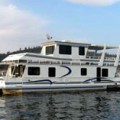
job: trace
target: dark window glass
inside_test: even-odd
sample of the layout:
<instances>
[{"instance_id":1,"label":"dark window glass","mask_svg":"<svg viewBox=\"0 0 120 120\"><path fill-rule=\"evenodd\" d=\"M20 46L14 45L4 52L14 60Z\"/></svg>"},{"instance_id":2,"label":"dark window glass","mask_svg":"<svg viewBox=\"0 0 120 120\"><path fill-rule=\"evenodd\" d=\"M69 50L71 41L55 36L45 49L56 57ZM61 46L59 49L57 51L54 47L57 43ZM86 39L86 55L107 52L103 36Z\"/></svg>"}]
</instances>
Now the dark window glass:
<instances>
[{"instance_id":1,"label":"dark window glass","mask_svg":"<svg viewBox=\"0 0 120 120\"><path fill-rule=\"evenodd\" d=\"M59 48L59 54L64 54L71 55L71 46L67 45L60 45Z\"/></svg>"},{"instance_id":2,"label":"dark window glass","mask_svg":"<svg viewBox=\"0 0 120 120\"><path fill-rule=\"evenodd\" d=\"M85 55L85 47L79 47L79 55Z\"/></svg>"},{"instance_id":3,"label":"dark window glass","mask_svg":"<svg viewBox=\"0 0 120 120\"><path fill-rule=\"evenodd\" d=\"M51 54L53 54L54 50L54 46L49 46L47 47L46 48L46 55Z\"/></svg>"},{"instance_id":4,"label":"dark window glass","mask_svg":"<svg viewBox=\"0 0 120 120\"><path fill-rule=\"evenodd\" d=\"M56 73L56 69L54 67L50 67L49 70L49 77L55 77Z\"/></svg>"},{"instance_id":5,"label":"dark window glass","mask_svg":"<svg viewBox=\"0 0 120 120\"><path fill-rule=\"evenodd\" d=\"M87 69L85 68L81 68L81 74L82 76L86 76L87 74Z\"/></svg>"},{"instance_id":6,"label":"dark window glass","mask_svg":"<svg viewBox=\"0 0 120 120\"><path fill-rule=\"evenodd\" d=\"M40 68L38 67L28 67L28 75L40 75Z\"/></svg>"},{"instance_id":7,"label":"dark window glass","mask_svg":"<svg viewBox=\"0 0 120 120\"><path fill-rule=\"evenodd\" d=\"M102 69L102 77L108 77L108 69Z\"/></svg>"},{"instance_id":8,"label":"dark window glass","mask_svg":"<svg viewBox=\"0 0 120 120\"><path fill-rule=\"evenodd\" d=\"M21 76L21 78L24 72L25 68L25 66L24 65L21 65L17 66L12 66L11 69L11 74L15 75L17 77Z\"/></svg>"}]
</instances>

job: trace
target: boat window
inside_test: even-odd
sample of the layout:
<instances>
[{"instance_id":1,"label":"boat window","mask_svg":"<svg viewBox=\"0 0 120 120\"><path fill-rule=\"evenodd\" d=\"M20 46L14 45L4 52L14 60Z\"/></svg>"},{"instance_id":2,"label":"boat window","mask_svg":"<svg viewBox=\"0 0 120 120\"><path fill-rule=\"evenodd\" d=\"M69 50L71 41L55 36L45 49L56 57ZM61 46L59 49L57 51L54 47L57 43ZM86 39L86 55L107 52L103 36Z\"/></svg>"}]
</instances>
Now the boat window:
<instances>
[{"instance_id":1,"label":"boat window","mask_svg":"<svg viewBox=\"0 0 120 120\"><path fill-rule=\"evenodd\" d=\"M102 77L108 77L108 69L102 69Z\"/></svg>"},{"instance_id":2,"label":"boat window","mask_svg":"<svg viewBox=\"0 0 120 120\"><path fill-rule=\"evenodd\" d=\"M81 68L81 76L86 76L87 74L87 68Z\"/></svg>"},{"instance_id":3,"label":"boat window","mask_svg":"<svg viewBox=\"0 0 120 120\"><path fill-rule=\"evenodd\" d=\"M71 46L67 45L60 45L59 48L59 54L62 54L71 55Z\"/></svg>"},{"instance_id":4,"label":"boat window","mask_svg":"<svg viewBox=\"0 0 120 120\"><path fill-rule=\"evenodd\" d=\"M19 60L19 63L27 63L27 60Z\"/></svg>"},{"instance_id":5,"label":"boat window","mask_svg":"<svg viewBox=\"0 0 120 120\"><path fill-rule=\"evenodd\" d=\"M40 68L38 67L28 67L28 75L40 75Z\"/></svg>"},{"instance_id":6,"label":"boat window","mask_svg":"<svg viewBox=\"0 0 120 120\"><path fill-rule=\"evenodd\" d=\"M22 77L23 73L24 73L25 67L24 65L20 65L16 66L12 66L11 69L11 74L14 75L16 76L14 77Z\"/></svg>"},{"instance_id":7,"label":"boat window","mask_svg":"<svg viewBox=\"0 0 120 120\"><path fill-rule=\"evenodd\" d=\"M85 55L85 47L79 47L79 55Z\"/></svg>"},{"instance_id":8,"label":"boat window","mask_svg":"<svg viewBox=\"0 0 120 120\"><path fill-rule=\"evenodd\" d=\"M1 64L0 67L0 76L6 76L6 73L8 69L9 65L3 64Z\"/></svg>"},{"instance_id":9,"label":"boat window","mask_svg":"<svg viewBox=\"0 0 120 120\"><path fill-rule=\"evenodd\" d=\"M49 67L49 72L48 70L49 74L48 72L49 76L50 77L55 77L56 75L56 71L55 67Z\"/></svg>"},{"instance_id":10,"label":"boat window","mask_svg":"<svg viewBox=\"0 0 120 120\"><path fill-rule=\"evenodd\" d=\"M54 50L54 46L50 46L46 47L46 55L53 54Z\"/></svg>"}]
</instances>

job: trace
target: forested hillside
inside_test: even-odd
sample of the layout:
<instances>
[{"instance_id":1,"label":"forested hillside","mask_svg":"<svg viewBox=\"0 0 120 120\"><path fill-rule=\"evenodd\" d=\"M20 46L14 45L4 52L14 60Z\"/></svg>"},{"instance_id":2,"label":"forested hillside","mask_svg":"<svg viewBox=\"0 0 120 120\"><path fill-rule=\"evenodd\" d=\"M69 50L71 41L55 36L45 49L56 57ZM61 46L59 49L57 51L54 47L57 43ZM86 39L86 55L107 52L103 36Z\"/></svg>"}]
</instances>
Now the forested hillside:
<instances>
[{"instance_id":1,"label":"forested hillside","mask_svg":"<svg viewBox=\"0 0 120 120\"><path fill-rule=\"evenodd\" d=\"M22 53L27 52L36 53L40 53L41 49L41 47L39 46L35 46L37 47L31 47L33 48L29 47L28 48L26 47L22 50L23 49L16 50L18 51L4 53L0 53L0 62L2 60L9 55L12 54Z\"/></svg>"}]
</instances>

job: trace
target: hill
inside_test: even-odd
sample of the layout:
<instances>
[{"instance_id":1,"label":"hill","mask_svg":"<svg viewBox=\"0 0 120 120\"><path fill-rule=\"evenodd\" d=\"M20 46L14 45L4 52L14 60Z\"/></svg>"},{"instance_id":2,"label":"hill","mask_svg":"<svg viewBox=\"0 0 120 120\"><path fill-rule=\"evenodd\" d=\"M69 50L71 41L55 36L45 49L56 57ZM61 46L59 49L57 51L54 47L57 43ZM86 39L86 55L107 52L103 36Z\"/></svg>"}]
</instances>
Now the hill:
<instances>
[{"instance_id":1,"label":"hill","mask_svg":"<svg viewBox=\"0 0 120 120\"><path fill-rule=\"evenodd\" d=\"M13 52L9 52L0 54L0 61L1 61L6 57L11 54L14 54L27 52L36 53L40 53L41 51L41 47L39 46L35 46L37 47L31 47L33 48L29 47L27 48L26 46L22 51L21 47L19 50Z\"/></svg>"}]
</instances>

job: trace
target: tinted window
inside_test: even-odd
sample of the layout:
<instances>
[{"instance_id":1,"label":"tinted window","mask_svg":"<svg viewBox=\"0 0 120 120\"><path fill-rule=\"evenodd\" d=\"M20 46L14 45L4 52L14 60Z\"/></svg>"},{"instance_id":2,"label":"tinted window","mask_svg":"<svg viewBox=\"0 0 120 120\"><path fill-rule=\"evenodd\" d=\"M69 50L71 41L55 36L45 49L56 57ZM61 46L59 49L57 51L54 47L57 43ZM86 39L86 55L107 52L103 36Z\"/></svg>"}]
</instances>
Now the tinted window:
<instances>
[{"instance_id":1,"label":"tinted window","mask_svg":"<svg viewBox=\"0 0 120 120\"><path fill-rule=\"evenodd\" d=\"M81 76L86 76L87 74L87 69L85 68L81 68Z\"/></svg>"},{"instance_id":2,"label":"tinted window","mask_svg":"<svg viewBox=\"0 0 120 120\"><path fill-rule=\"evenodd\" d=\"M60 45L59 48L59 54L65 54L70 55L71 53L71 46L65 45Z\"/></svg>"},{"instance_id":3,"label":"tinted window","mask_svg":"<svg viewBox=\"0 0 120 120\"><path fill-rule=\"evenodd\" d=\"M28 75L40 75L40 68L38 67L28 67Z\"/></svg>"},{"instance_id":4,"label":"tinted window","mask_svg":"<svg viewBox=\"0 0 120 120\"><path fill-rule=\"evenodd\" d=\"M15 75L16 77L21 76L22 76L24 72L25 66L21 65L17 66L11 66L11 74Z\"/></svg>"},{"instance_id":5,"label":"tinted window","mask_svg":"<svg viewBox=\"0 0 120 120\"><path fill-rule=\"evenodd\" d=\"M85 55L85 47L79 47L79 55Z\"/></svg>"},{"instance_id":6,"label":"tinted window","mask_svg":"<svg viewBox=\"0 0 120 120\"><path fill-rule=\"evenodd\" d=\"M102 77L108 77L108 69L102 69Z\"/></svg>"},{"instance_id":7,"label":"tinted window","mask_svg":"<svg viewBox=\"0 0 120 120\"><path fill-rule=\"evenodd\" d=\"M46 48L46 55L51 54L53 54L54 50L54 46L49 46L47 47Z\"/></svg>"},{"instance_id":8,"label":"tinted window","mask_svg":"<svg viewBox=\"0 0 120 120\"><path fill-rule=\"evenodd\" d=\"M49 71L49 77L55 77L56 73L56 69L54 67L50 67L48 73Z\"/></svg>"}]
</instances>

